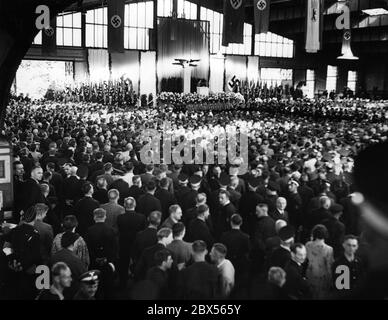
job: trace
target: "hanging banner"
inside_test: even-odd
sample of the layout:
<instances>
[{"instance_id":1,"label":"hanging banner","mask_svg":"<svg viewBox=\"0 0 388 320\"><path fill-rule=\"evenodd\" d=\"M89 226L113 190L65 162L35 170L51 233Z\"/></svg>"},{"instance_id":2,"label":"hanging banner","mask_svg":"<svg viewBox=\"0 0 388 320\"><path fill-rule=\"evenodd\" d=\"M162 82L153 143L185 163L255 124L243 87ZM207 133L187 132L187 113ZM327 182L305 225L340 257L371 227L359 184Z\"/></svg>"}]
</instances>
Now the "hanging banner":
<instances>
[{"instance_id":1,"label":"hanging banner","mask_svg":"<svg viewBox=\"0 0 388 320\"><path fill-rule=\"evenodd\" d=\"M110 54L116 52L123 53L124 51L124 10L125 0L108 0L108 50Z\"/></svg>"},{"instance_id":2,"label":"hanging banner","mask_svg":"<svg viewBox=\"0 0 388 320\"><path fill-rule=\"evenodd\" d=\"M42 29L42 54L45 55L54 56L57 54L56 33L56 17L54 17L50 22L50 26L47 28Z\"/></svg>"},{"instance_id":3,"label":"hanging banner","mask_svg":"<svg viewBox=\"0 0 388 320\"><path fill-rule=\"evenodd\" d=\"M306 43L305 48L307 53L314 53L318 52L321 48L322 42L323 20L323 0L307 0L306 28Z\"/></svg>"},{"instance_id":4,"label":"hanging banner","mask_svg":"<svg viewBox=\"0 0 388 320\"><path fill-rule=\"evenodd\" d=\"M270 4L270 0L253 0L254 9L254 13L255 33L258 34L263 33L267 33L269 29Z\"/></svg>"},{"instance_id":5,"label":"hanging banner","mask_svg":"<svg viewBox=\"0 0 388 320\"><path fill-rule=\"evenodd\" d=\"M231 43L244 43L244 35L243 33L244 29L245 7L245 0L224 0L224 11L223 32L222 45L227 46Z\"/></svg>"}]
</instances>

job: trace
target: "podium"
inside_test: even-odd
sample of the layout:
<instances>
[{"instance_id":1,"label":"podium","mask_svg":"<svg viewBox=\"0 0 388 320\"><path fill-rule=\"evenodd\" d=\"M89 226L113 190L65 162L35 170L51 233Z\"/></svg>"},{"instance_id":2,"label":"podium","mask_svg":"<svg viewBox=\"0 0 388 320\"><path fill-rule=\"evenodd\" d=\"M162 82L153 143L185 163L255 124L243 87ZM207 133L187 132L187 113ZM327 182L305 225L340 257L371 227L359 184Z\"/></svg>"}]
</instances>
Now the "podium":
<instances>
[{"instance_id":1,"label":"podium","mask_svg":"<svg viewBox=\"0 0 388 320\"><path fill-rule=\"evenodd\" d=\"M209 96L210 90L209 92L209 87L197 87L197 94L199 94L205 96Z\"/></svg>"}]
</instances>

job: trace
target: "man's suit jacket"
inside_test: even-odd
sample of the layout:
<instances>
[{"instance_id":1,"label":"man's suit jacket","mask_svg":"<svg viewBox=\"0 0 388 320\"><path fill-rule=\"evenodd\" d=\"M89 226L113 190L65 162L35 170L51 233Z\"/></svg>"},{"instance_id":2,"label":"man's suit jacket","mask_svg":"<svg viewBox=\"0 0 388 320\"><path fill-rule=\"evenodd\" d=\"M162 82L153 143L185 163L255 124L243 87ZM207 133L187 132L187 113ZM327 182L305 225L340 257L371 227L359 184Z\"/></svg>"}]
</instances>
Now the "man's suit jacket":
<instances>
[{"instance_id":1,"label":"man's suit jacket","mask_svg":"<svg viewBox=\"0 0 388 320\"><path fill-rule=\"evenodd\" d=\"M155 253L166 248L165 247L164 245L159 243L156 243L156 244L150 247L144 249L140 257L140 258L136 264L135 271L135 279L137 280L141 280L145 278L147 272L150 268L155 266L156 263L154 257Z\"/></svg>"},{"instance_id":2,"label":"man's suit jacket","mask_svg":"<svg viewBox=\"0 0 388 320\"><path fill-rule=\"evenodd\" d=\"M146 228L146 219L144 215L133 211L128 211L123 214L117 217L117 223L119 234L119 240L120 256L133 256L133 246L136 238L136 234Z\"/></svg>"},{"instance_id":3,"label":"man's suit jacket","mask_svg":"<svg viewBox=\"0 0 388 320\"><path fill-rule=\"evenodd\" d=\"M277 210L279 209L275 209L275 210L269 213L269 215L273 218L275 222L278 220L283 220L287 222L289 222L288 216L288 212L286 211L282 214Z\"/></svg>"},{"instance_id":4,"label":"man's suit jacket","mask_svg":"<svg viewBox=\"0 0 388 320\"><path fill-rule=\"evenodd\" d=\"M145 187L148 183L150 181L155 177L152 174L148 173L144 173L140 175L142 183L142 187L143 186Z\"/></svg>"},{"instance_id":5,"label":"man's suit jacket","mask_svg":"<svg viewBox=\"0 0 388 320\"><path fill-rule=\"evenodd\" d=\"M87 244L89 252L91 264L91 267L96 267L96 258L106 258L108 262L115 263L117 259L118 253L118 246L114 229L110 227L103 222L98 222L88 228L86 233L85 240Z\"/></svg>"},{"instance_id":6,"label":"man's suit jacket","mask_svg":"<svg viewBox=\"0 0 388 320\"><path fill-rule=\"evenodd\" d=\"M187 300L209 300L217 298L220 285L219 282L219 273L217 267L206 262L196 262L188 267L181 270L178 277L178 283L177 298Z\"/></svg>"},{"instance_id":7,"label":"man's suit jacket","mask_svg":"<svg viewBox=\"0 0 388 320\"><path fill-rule=\"evenodd\" d=\"M231 228L230 224L230 220L233 215L237 213L237 211L235 207L232 202L231 202L224 206L221 206L220 209L218 216L217 223L215 226L215 230L217 237L221 236L222 233L230 230Z\"/></svg>"},{"instance_id":8,"label":"man's suit jacket","mask_svg":"<svg viewBox=\"0 0 388 320\"><path fill-rule=\"evenodd\" d=\"M99 202L94 199L90 197L84 197L76 203L74 210L74 214L75 214L78 220L79 225L78 226L78 231L82 236L85 235L87 229L94 224L94 220L93 211L98 208L99 208Z\"/></svg>"},{"instance_id":9,"label":"man's suit jacket","mask_svg":"<svg viewBox=\"0 0 388 320\"><path fill-rule=\"evenodd\" d=\"M151 212L156 211L161 211L162 209L160 201L153 195L149 193L144 194L146 195L140 196L140 197L136 207L137 212L141 213L148 217Z\"/></svg>"},{"instance_id":10,"label":"man's suit jacket","mask_svg":"<svg viewBox=\"0 0 388 320\"><path fill-rule=\"evenodd\" d=\"M142 189L137 186L133 185L129 188L129 197L133 197L137 202L139 200L140 196L144 195L145 193Z\"/></svg>"},{"instance_id":11,"label":"man's suit jacket","mask_svg":"<svg viewBox=\"0 0 388 320\"><path fill-rule=\"evenodd\" d=\"M196 218L191 222L189 226L185 237L185 241L189 242L193 242L197 240L202 240L206 242L208 249L210 249L214 242L214 239L210 232L206 222L198 218Z\"/></svg>"},{"instance_id":12,"label":"man's suit jacket","mask_svg":"<svg viewBox=\"0 0 388 320\"><path fill-rule=\"evenodd\" d=\"M38 231L40 238L41 256L44 262L44 263L48 263L49 260L51 256L51 250L54 236L53 234L53 230L52 226L46 223L39 220L34 221L34 228Z\"/></svg>"},{"instance_id":13,"label":"man's suit jacket","mask_svg":"<svg viewBox=\"0 0 388 320\"><path fill-rule=\"evenodd\" d=\"M169 207L172 205L177 203L176 198L175 200L174 194L164 189L158 189L155 193L155 197L160 201L162 209L162 220L166 219L169 215Z\"/></svg>"},{"instance_id":14,"label":"man's suit jacket","mask_svg":"<svg viewBox=\"0 0 388 320\"><path fill-rule=\"evenodd\" d=\"M175 189L175 197L177 201L177 203L181 206L182 210L184 206L184 200L187 195L191 192L191 189L189 187L185 186L179 186L179 187Z\"/></svg>"},{"instance_id":15,"label":"man's suit jacket","mask_svg":"<svg viewBox=\"0 0 388 320\"><path fill-rule=\"evenodd\" d=\"M157 229L152 227L149 227L144 230L137 233L136 236L134 244L133 257L135 260L139 259L144 249L151 246L156 244L157 242Z\"/></svg>"},{"instance_id":16,"label":"man's suit jacket","mask_svg":"<svg viewBox=\"0 0 388 320\"><path fill-rule=\"evenodd\" d=\"M233 229L224 233L223 233L219 241L224 244L227 248L227 254L226 258L230 260L236 269L239 269L248 263L248 257L250 250L250 241L249 236L241 231L242 230Z\"/></svg>"},{"instance_id":17,"label":"man's suit jacket","mask_svg":"<svg viewBox=\"0 0 388 320\"><path fill-rule=\"evenodd\" d=\"M184 241L175 239L167 246L167 249L172 252L172 257L175 263L178 264L183 263L187 263L191 260L192 248L192 244Z\"/></svg>"},{"instance_id":18,"label":"man's suit jacket","mask_svg":"<svg viewBox=\"0 0 388 320\"><path fill-rule=\"evenodd\" d=\"M117 179L109 186L109 190L112 189L116 189L118 190L120 195L119 200L119 204L122 205L123 205L125 199L130 196L130 188L127 182L121 179Z\"/></svg>"},{"instance_id":19,"label":"man's suit jacket","mask_svg":"<svg viewBox=\"0 0 388 320\"><path fill-rule=\"evenodd\" d=\"M311 299L312 296L310 287L306 280L302 274L302 267L298 265L294 260L290 260L283 270L286 272L286 282L284 286L284 289L290 299L297 300L302 300Z\"/></svg>"},{"instance_id":20,"label":"man's suit jacket","mask_svg":"<svg viewBox=\"0 0 388 320\"><path fill-rule=\"evenodd\" d=\"M268 261L268 266L267 264L268 269L271 267L280 267L284 269L286 265L291 259L291 254L289 250L282 248L284 247L279 246L279 247L273 250L272 254L270 254Z\"/></svg>"},{"instance_id":21,"label":"man's suit jacket","mask_svg":"<svg viewBox=\"0 0 388 320\"><path fill-rule=\"evenodd\" d=\"M23 200L22 205L22 209L23 209L25 213L27 209L34 205L38 203L43 203L44 199L43 195L41 192L40 186L38 182L31 178L29 178L24 182L23 187L23 196L20 198Z\"/></svg>"}]
</instances>

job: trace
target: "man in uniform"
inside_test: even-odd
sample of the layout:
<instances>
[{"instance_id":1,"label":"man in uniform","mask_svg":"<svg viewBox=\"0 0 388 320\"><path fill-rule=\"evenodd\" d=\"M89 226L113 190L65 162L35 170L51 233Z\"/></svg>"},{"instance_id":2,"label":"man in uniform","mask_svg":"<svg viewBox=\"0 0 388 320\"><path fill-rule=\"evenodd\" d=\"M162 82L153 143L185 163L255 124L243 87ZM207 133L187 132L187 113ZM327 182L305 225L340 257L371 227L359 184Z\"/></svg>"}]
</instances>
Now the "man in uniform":
<instances>
[{"instance_id":1,"label":"man in uniform","mask_svg":"<svg viewBox=\"0 0 388 320\"><path fill-rule=\"evenodd\" d=\"M74 300L96 300L95 296L98 290L99 284L100 271L98 270L92 270L83 274L79 277L80 287L78 291L74 297Z\"/></svg>"}]
</instances>

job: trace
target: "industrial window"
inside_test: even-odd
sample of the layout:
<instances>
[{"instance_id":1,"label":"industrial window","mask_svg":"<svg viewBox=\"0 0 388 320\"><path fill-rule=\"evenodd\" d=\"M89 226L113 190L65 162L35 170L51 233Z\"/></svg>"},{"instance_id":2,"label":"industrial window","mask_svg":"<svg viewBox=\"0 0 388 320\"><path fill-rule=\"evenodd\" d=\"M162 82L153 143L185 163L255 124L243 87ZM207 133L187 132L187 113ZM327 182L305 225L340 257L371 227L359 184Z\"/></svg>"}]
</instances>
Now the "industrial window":
<instances>
[{"instance_id":1,"label":"industrial window","mask_svg":"<svg viewBox=\"0 0 388 320\"><path fill-rule=\"evenodd\" d=\"M326 90L329 92L334 91L336 90L337 80L337 67L335 66L328 65L327 71Z\"/></svg>"},{"instance_id":2,"label":"industrial window","mask_svg":"<svg viewBox=\"0 0 388 320\"><path fill-rule=\"evenodd\" d=\"M315 71L313 70L307 69L306 72L306 78L307 96L309 98L314 98L315 88Z\"/></svg>"},{"instance_id":3,"label":"industrial window","mask_svg":"<svg viewBox=\"0 0 388 320\"><path fill-rule=\"evenodd\" d=\"M194 20L198 19L197 18L197 12L198 8L197 4L188 1L182 0L178 0L177 5L177 12L178 18L184 18Z\"/></svg>"},{"instance_id":4,"label":"industrial window","mask_svg":"<svg viewBox=\"0 0 388 320\"><path fill-rule=\"evenodd\" d=\"M356 88L358 76L356 71L348 71L348 74L347 87L353 91L354 93L356 90Z\"/></svg>"},{"instance_id":5,"label":"industrial window","mask_svg":"<svg viewBox=\"0 0 388 320\"><path fill-rule=\"evenodd\" d=\"M291 40L273 33L269 32L265 33L255 34L255 55L270 57L275 57L292 58L294 54L294 42Z\"/></svg>"},{"instance_id":6,"label":"industrial window","mask_svg":"<svg viewBox=\"0 0 388 320\"><path fill-rule=\"evenodd\" d=\"M39 31L37 35L35 37L32 44L39 45L43 44L42 43L42 31Z\"/></svg>"},{"instance_id":7,"label":"industrial window","mask_svg":"<svg viewBox=\"0 0 388 320\"><path fill-rule=\"evenodd\" d=\"M276 86L281 85L283 81L292 81L293 74L293 70L291 69L269 68L261 68L261 74L260 81L263 83L267 84L267 86Z\"/></svg>"},{"instance_id":8,"label":"industrial window","mask_svg":"<svg viewBox=\"0 0 388 320\"><path fill-rule=\"evenodd\" d=\"M245 23L244 26L244 44L231 44L227 47L223 47L222 44L223 18L223 14L203 7L201 7L201 12L200 18L205 21L209 21L210 27L210 53L216 54L220 52L229 54L244 55L251 55L252 45L251 41L252 33L252 25Z\"/></svg>"},{"instance_id":9,"label":"industrial window","mask_svg":"<svg viewBox=\"0 0 388 320\"><path fill-rule=\"evenodd\" d=\"M153 17L154 13L153 8L153 1L146 1L148 2L143 2L127 4L125 5L124 24L124 48L128 49L149 50L150 46L150 33L153 28Z\"/></svg>"},{"instance_id":10,"label":"industrial window","mask_svg":"<svg viewBox=\"0 0 388 320\"><path fill-rule=\"evenodd\" d=\"M157 15L160 17L168 17L172 16L173 4L173 0L157 0Z\"/></svg>"},{"instance_id":11,"label":"industrial window","mask_svg":"<svg viewBox=\"0 0 388 320\"><path fill-rule=\"evenodd\" d=\"M108 19L107 13L107 9L105 6L104 8L100 8L92 10L87 11L86 18L86 46L88 47L103 48L107 48L107 17Z\"/></svg>"},{"instance_id":12,"label":"industrial window","mask_svg":"<svg viewBox=\"0 0 388 320\"><path fill-rule=\"evenodd\" d=\"M81 22L81 13L75 13L73 14L63 14L58 16L56 22L57 24L56 33L57 31L56 40L57 45L64 46L81 46L82 31Z\"/></svg>"}]
</instances>

